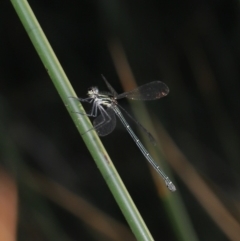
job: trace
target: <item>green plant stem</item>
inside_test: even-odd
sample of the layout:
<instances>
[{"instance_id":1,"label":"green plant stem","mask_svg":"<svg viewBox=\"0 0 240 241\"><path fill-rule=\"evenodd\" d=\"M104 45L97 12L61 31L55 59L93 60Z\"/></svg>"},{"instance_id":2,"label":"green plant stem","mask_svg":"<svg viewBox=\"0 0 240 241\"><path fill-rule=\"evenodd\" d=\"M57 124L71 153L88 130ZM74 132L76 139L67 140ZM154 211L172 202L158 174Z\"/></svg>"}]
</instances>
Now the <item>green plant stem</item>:
<instances>
[{"instance_id":1,"label":"green plant stem","mask_svg":"<svg viewBox=\"0 0 240 241\"><path fill-rule=\"evenodd\" d=\"M78 115L72 112L79 112L83 113L84 110L79 102L68 97L77 97L67 77L62 68L51 47L38 22L31 8L26 0L11 0L12 3L22 23L34 46L46 69L56 88L75 124L80 134L83 133L92 128L91 123L86 115ZM114 166L102 144L95 131L90 131L82 136L85 143L97 165L119 206L134 234L137 240L153 240L151 235L140 215L131 198L117 172Z\"/></svg>"}]
</instances>

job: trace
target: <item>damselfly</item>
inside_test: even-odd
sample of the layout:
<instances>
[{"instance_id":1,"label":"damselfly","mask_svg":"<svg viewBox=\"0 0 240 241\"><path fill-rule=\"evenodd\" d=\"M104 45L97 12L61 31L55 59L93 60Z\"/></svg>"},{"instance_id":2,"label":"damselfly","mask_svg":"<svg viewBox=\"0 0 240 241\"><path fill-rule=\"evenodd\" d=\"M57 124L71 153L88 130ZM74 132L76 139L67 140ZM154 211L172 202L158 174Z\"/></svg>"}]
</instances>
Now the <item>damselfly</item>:
<instances>
[{"instance_id":1,"label":"damselfly","mask_svg":"<svg viewBox=\"0 0 240 241\"><path fill-rule=\"evenodd\" d=\"M134 100L154 100L159 99L165 96L169 93L169 89L166 84L160 81L154 81L141 86L131 91L118 94L108 82L104 76L102 76L110 92L105 92L99 91L97 87L92 87L88 89L88 98L77 98L81 102L87 102L92 104L91 112L87 115L91 117L96 117L93 121L93 125L99 136L105 136L111 133L114 129L116 125L116 118L115 114L117 115L130 135L131 136L142 153L148 161L163 179L166 185L170 191L175 191L176 187L175 186L166 174L162 171L160 167L154 160L135 134L122 114L121 110L124 110L147 134L150 139L154 140L151 134L137 121L126 112L117 102L118 99L127 98Z\"/></svg>"}]
</instances>

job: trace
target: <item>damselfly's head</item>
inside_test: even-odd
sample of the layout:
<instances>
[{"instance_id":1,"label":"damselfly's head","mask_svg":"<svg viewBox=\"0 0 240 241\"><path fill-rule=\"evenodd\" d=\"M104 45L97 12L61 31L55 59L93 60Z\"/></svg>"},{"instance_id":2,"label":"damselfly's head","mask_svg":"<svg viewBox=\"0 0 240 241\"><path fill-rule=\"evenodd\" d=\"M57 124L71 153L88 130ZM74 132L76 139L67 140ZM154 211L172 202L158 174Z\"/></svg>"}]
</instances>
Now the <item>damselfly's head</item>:
<instances>
[{"instance_id":1,"label":"damselfly's head","mask_svg":"<svg viewBox=\"0 0 240 241\"><path fill-rule=\"evenodd\" d=\"M87 94L89 95L87 96L94 98L98 96L99 92L98 88L96 87L90 87L88 90Z\"/></svg>"}]
</instances>

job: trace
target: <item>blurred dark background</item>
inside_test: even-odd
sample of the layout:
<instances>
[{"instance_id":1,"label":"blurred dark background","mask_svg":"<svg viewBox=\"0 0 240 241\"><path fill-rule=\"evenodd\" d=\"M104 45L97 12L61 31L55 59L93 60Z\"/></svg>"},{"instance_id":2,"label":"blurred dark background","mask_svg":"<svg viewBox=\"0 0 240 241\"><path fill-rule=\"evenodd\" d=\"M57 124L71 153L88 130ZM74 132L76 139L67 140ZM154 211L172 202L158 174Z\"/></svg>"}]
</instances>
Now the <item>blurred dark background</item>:
<instances>
[{"instance_id":1,"label":"blurred dark background","mask_svg":"<svg viewBox=\"0 0 240 241\"><path fill-rule=\"evenodd\" d=\"M119 93L123 92L115 66L111 56L109 45L116 40L121 43L138 86L153 80L162 80L170 87L170 95L161 100L147 103L148 111L162 122L166 130L183 154L200 175L237 223L240 219L239 193L240 149L240 73L239 69L240 47L240 20L239 1L158 1L154 0L142 1L80 1L28 0L62 66L78 95L85 98L88 87L97 85L100 89L107 90L100 74L105 75L108 80ZM24 29L10 1L0 1L1 30L0 53L0 134L0 166L14 175L17 181L18 191L18 217L17 240L112 240L86 223L83 218L78 217L49 197L40 186L44 186L37 176L44 177L53 181L90 203L103 212L127 227L127 224L76 129ZM132 140L119 122L116 129L110 136L102 138L104 144L155 240L182 240L174 229L165 208L164 201L160 200L146 162ZM177 187L197 240L239 240L230 237L216 223L187 186L177 174L173 172ZM131 112L129 105L126 101L122 101L122 106Z\"/></svg>"}]
</instances>

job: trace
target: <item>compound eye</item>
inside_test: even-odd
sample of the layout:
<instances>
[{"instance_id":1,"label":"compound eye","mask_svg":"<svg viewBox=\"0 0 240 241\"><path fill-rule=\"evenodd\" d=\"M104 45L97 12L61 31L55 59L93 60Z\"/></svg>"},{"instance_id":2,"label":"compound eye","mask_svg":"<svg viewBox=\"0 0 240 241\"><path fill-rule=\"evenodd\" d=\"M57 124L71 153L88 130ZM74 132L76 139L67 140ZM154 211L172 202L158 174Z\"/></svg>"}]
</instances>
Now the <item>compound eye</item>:
<instances>
[{"instance_id":1,"label":"compound eye","mask_svg":"<svg viewBox=\"0 0 240 241\"><path fill-rule=\"evenodd\" d=\"M97 87L92 87L91 90L94 94L98 94L98 92L99 92Z\"/></svg>"}]
</instances>

